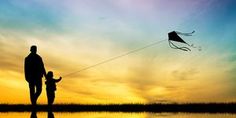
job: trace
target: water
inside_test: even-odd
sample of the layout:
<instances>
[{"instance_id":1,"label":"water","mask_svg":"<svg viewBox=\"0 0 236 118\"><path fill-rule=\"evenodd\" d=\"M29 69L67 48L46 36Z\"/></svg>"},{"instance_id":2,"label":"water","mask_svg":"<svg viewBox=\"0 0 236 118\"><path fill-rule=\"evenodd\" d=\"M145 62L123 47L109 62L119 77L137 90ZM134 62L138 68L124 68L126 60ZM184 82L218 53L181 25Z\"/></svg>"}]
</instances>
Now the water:
<instances>
[{"instance_id":1,"label":"water","mask_svg":"<svg viewBox=\"0 0 236 118\"><path fill-rule=\"evenodd\" d=\"M72 113L66 112L54 112L53 115L56 118L96 118L236 118L236 114L215 114L193 113L195 114L189 113L144 113L146 112L140 113L132 113L114 112L76 112ZM0 111L0 118L29 118L31 117L31 113L29 112L9 112L1 113ZM38 112L37 114L37 118L51 118L53 117L48 117L48 113L46 112Z\"/></svg>"}]
</instances>

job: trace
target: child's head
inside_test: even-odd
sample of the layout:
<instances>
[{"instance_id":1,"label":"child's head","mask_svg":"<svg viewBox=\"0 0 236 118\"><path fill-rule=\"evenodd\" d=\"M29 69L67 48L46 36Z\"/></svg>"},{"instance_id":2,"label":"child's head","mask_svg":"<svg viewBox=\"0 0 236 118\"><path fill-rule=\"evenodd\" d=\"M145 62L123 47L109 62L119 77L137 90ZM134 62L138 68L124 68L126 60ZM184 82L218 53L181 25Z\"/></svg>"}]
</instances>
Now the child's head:
<instances>
[{"instance_id":1,"label":"child's head","mask_svg":"<svg viewBox=\"0 0 236 118\"><path fill-rule=\"evenodd\" d=\"M49 71L46 76L47 79L50 78L48 79L53 78L53 72L51 71Z\"/></svg>"}]
</instances>

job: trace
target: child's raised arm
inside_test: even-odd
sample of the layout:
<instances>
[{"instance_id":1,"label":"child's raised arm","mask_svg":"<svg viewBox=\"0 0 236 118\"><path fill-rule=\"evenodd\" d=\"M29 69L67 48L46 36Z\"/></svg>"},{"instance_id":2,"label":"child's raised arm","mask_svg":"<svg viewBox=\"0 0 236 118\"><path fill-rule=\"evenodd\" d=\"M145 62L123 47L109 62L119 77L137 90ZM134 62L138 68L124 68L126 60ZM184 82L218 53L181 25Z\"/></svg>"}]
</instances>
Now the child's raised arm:
<instances>
[{"instance_id":1,"label":"child's raised arm","mask_svg":"<svg viewBox=\"0 0 236 118\"><path fill-rule=\"evenodd\" d=\"M58 78L60 79L55 79L55 82L57 82L61 81L62 77Z\"/></svg>"}]
</instances>

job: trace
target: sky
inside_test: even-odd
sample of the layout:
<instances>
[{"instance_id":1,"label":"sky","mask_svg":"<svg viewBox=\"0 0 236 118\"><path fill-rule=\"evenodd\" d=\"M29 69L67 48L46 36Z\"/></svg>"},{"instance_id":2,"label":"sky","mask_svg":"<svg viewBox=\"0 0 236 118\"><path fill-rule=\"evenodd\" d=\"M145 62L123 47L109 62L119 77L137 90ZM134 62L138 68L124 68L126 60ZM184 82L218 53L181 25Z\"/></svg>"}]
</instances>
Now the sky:
<instances>
[{"instance_id":1,"label":"sky","mask_svg":"<svg viewBox=\"0 0 236 118\"><path fill-rule=\"evenodd\" d=\"M103 104L116 103L169 103L176 102L180 103L193 102L236 102L236 55L235 51L236 35L236 15L235 0L155 0L59 0L23 0L1 0L0 5L0 84L1 93L0 103L30 103L28 83L24 79L24 58L30 53L29 49L31 45L37 45L38 49L38 54L42 57L47 71L52 70L56 78L63 77L62 81L57 84L56 98L55 103ZM197 31L190 37L181 36L188 44L193 44L202 50L194 49L190 52L171 49L168 44L168 32L174 31L187 32L192 32L193 30ZM167 40L159 44L140 51L69 76L64 76L68 74L103 61L110 58L161 40ZM47 103L45 88L46 88L44 83L42 93L37 103Z\"/></svg>"}]
</instances>

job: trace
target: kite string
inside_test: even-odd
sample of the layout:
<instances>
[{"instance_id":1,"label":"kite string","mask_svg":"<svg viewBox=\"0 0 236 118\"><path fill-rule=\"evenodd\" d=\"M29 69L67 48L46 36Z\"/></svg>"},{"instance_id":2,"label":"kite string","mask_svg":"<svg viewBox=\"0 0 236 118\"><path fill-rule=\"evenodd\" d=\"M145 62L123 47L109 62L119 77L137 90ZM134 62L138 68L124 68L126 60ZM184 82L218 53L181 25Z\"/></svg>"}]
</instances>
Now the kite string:
<instances>
[{"instance_id":1,"label":"kite string","mask_svg":"<svg viewBox=\"0 0 236 118\"><path fill-rule=\"evenodd\" d=\"M117 59L128 55L142 50L149 47L162 43L162 42L166 40L162 40L160 41L154 42L150 44L144 46L140 48L135 49L125 53L119 55L108 59L95 64L90 66L85 67L81 69L67 74L62 77L67 77L80 72L83 71L87 70L94 67L101 65L105 63L108 63L109 62Z\"/></svg>"}]
</instances>

